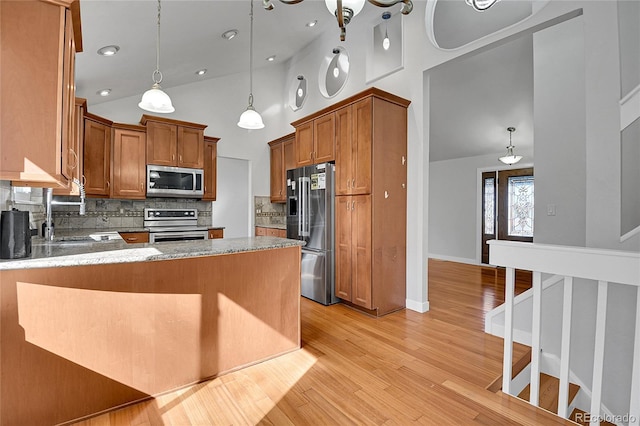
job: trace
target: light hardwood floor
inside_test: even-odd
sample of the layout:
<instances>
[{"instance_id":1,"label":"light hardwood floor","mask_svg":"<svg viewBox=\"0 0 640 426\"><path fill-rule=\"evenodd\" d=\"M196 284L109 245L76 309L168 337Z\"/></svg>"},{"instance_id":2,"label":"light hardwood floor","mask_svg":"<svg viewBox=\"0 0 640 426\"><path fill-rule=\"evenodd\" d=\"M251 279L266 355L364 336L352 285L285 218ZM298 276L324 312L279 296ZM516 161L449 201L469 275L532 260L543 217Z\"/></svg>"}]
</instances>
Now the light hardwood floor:
<instances>
[{"instance_id":1,"label":"light hardwood floor","mask_svg":"<svg viewBox=\"0 0 640 426\"><path fill-rule=\"evenodd\" d=\"M248 425L254 424L295 425L357 424L498 425L528 425L571 424L523 401L484 389L501 373L502 340L483 333L484 313L503 302L504 273L495 269L431 260L429 264L429 298L431 311L424 314L404 310L378 318L372 318L341 305L327 307L302 299L302 349L275 359L187 388L86 420L81 425ZM518 275L516 293L528 288L529 276ZM517 346L514 355L515 360L525 352L525 347Z\"/></svg>"}]
</instances>

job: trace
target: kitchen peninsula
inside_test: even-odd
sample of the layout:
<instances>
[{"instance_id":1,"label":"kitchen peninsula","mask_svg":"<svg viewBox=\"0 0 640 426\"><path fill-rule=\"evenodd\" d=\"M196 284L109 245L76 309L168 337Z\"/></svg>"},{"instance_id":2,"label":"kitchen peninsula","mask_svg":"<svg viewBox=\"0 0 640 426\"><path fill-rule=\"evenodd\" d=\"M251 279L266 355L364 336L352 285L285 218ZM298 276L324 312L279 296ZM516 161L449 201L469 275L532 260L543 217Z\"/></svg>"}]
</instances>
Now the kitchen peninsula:
<instances>
[{"instance_id":1,"label":"kitchen peninsula","mask_svg":"<svg viewBox=\"0 0 640 426\"><path fill-rule=\"evenodd\" d=\"M0 356L2 403L2 424L56 424L71 421L204 380L300 348L300 245L299 241L268 237L257 237L154 244L128 245L122 240L100 242L70 241L34 244L32 258L0 261L1 350Z\"/></svg>"}]
</instances>

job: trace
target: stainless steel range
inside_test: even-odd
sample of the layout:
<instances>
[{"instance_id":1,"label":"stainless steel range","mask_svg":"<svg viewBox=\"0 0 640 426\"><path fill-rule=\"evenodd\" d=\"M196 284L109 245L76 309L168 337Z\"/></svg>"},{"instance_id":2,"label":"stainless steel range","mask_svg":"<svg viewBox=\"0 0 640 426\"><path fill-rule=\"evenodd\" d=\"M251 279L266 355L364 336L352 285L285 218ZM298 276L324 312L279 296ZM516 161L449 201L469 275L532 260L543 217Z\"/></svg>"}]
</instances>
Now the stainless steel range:
<instances>
[{"instance_id":1,"label":"stainless steel range","mask_svg":"<svg viewBox=\"0 0 640 426\"><path fill-rule=\"evenodd\" d=\"M150 233L149 238L150 243L173 241L196 240L204 240L208 239L208 228L204 227L198 227L197 223L198 213L197 209L166 209L144 208L144 227L149 229Z\"/></svg>"}]
</instances>

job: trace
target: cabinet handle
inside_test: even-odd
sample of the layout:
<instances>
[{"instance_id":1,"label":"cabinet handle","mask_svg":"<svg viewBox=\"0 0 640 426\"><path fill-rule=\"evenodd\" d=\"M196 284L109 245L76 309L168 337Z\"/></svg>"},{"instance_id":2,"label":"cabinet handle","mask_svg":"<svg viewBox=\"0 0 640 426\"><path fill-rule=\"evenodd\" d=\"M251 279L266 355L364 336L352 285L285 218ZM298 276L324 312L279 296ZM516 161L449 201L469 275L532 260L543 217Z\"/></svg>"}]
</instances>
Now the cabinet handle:
<instances>
[{"instance_id":1,"label":"cabinet handle","mask_svg":"<svg viewBox=\"0 0 640 426\"><path fill-rule=\"evenodd\" d=\"M312 160L313 158L313 152L310 152L309 159Z\"/></svg>"},{"instance_id":2,"label":"cabinet handle","mask_svg":"<svg viewBox=\"0 0 640 426\"><path fill-rule=\"evenodd\" d=\"M136 237L127 237L126 240L129 241L136 241L139 239Z\"/></svg>"},{"instance_id":3,"label":"cabinet handle","mask_svg":"<svg viewBox=\"0 0 640 426\"><path fill-rule=\"evenodd\" d=\"M401 185L404 190L406 188L406 184L404 183L401 184Z\"/></svg>"},{"instance_id":4,"label":"cabinet handle","mask_svg":"<svg viewBox=\"0 0 640 426\"><path fill-rule=\"evenodd\" d=\"M349 202L346 202L346 210L349 211L350 210L349 207Z\"/></svg>"},{"instance_id":5,"label":"cabinet handle","mask_svg":"<svg viewBox=\"0 0 640 426\"><path fill-rule=\"evenodd\" d=\"M175 154L172 154L172 161L175 161Z\"/></svg>"},{"instance_id":6,"label":"cabinet handle","mask_svg":"<svg viewBox=\"0 0 640 426\"><path fill-rule=\"evenodd\" d=\"M355 189L355 179L352 179L352 189Z\"/></svg>"},{"instance_id":7,"label":"cabinet handle","mask_svg":"<svg viewBox=\"0 0 640 426\"><path fill-rule=\"evenodd\" d=\"M107 184L107 188L110 188L110 182L108 181L105 183Z\"/></svg>"},{"instance_id":8,"label":"cabinet handle","mask_svg":"<svg viewBox=\"0 0 640 426\"><path fill-rule=\"evenodd\" d=\"M405 165L406 163L406 158L403 154L402 159L402 165Z\"/></svg>"},{"instance_id":9,"label":"cabinet handle","mask_svg":"<svg viewBox=\"0 0 640 426\"><path fill-rule=\"evenodd\" d=\"M182 155L179 155L179 162L182 163L183 159L182 160Z\"/></svg>"},{"instance_id":10,"label":"cabinet handle","mask_svg":"<svg viewBox=\"0 0 640 426\"><path fill-rule=\"evenodd\" d=\"M355 201L352 201L352 211L356 210L355 209Z\"/></svg>"}]
</instances>

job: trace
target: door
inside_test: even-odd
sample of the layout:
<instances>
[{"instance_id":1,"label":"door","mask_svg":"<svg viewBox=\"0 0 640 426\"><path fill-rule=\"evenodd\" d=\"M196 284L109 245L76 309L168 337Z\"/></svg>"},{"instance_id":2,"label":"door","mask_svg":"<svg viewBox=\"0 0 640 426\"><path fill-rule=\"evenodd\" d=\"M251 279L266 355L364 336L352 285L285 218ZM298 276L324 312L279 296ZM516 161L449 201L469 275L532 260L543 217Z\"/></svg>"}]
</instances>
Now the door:
<instances>
[{"instance_id":1,"label":"door","mask_svg":"<svg viewBox=\"0 0 640 426\"><path fill-rule=\"evenodd\" d=\"M296 128L295 137L295 150L296 167L301 167L313 164L313 158L312 160L314 146L313 139L313 120Z\"/></svg>"},{"instance_id":2,"label":"door","mask_svg":"<svg viewBox=\"0 0 640 426\"><path fill-rule=\"evenodd\" d=\"M192 128L179 126L177 129L177 141L178 167L199 168L203 168L204 146L204 139L203 130Z\"/></svg>"},{"instance_id":3,"label":"door","mask_svg":"<svg viewBox=\"0 0 640 426\"><path fill-rule=\"evenodd\" d=\"M224 157L217 157L217 188L216 201L212 202L213 206L212 213L213 218L212 225L224 227L225 238L249 237L254 234L254 230L250 213L253 209L253 198L251 194L250 165L248 160L237 159Z\"/></svg>"},{"instance_id":4,"label":"door","mask_svg":"<svg viewBox=\"0 0 640 426\"><path fill-rule=\"evenodd\" d=\"M85 120L84 161L84 174L86 178L85 187L86 195L103 196L108 196L110 191L110 180L111 136L111 128L107 125L90 120Z\"/></svg>"},{"instance_id":5,"label":"door","mask_svg":"<svg viewBox=\"0 0 640 426\"><path fill-rule=\"evenodd\" d=\"M336 139L336 166L335 181L336 195L351 195L352 171L352 106L348 106L342 108L335 113Z\"/></svg>"},{"instance_id":6,"label":"door","mask_svg":"<svg viewBox=\"0 0 640 426\"><path fill-rule=\"evenodd\" d=\"M333 249L333 208L332 204L333 200L333 165L329 163L323 163L305 168L305 174L308 180L304 187L307 192L304 196L307 226L308 234L305 240L307 243L306 248L325 251Z\"/></svg>"},{"instance_id":7,"label":"door","mask_svg":"<svg viewBox=\"0 0 640 426\"><path fill-rule=\"evenodd\" d=\"M145 155L146 149L146 132L121 129L114 129L113 152L113 163L112 196L116 198L137 199L146 199L145 185L146 177Z\"/></svg>"},{"instance_id":8,"label":"door","mask_svg":"<svg viewBox=\"0 0 640 426\"><path fill-rule=\"evenodd\" d=\"M482 263L489 264L489 248L487 241L494 239L528 242L533 242L534 210L534 183L533 168L518 169L488 172L482 173L482 224L481 228L482 248Z\"/></svg>"},{"instance_id":9,"label":"door","mask_svg":"<svg viewBox=\"0 0 640 426\"><path fill-rule=\"evenodd\" d=\"M286 220L287 232L287 238L292 239L299 239L301 206L300 205L300 198L299 194L300 190L299 185L299 181L302 175L303 169L295 169L287 171L287 181L291 183L291 184L287 186L287 197L286 212L287 216Z\"/></svg>"},{"instance_id":10,"label":"door","mask_svg":"<svg viewBox=\"0 0 640 426\"><path fill-rule=\"evenodd\" d=\"M203 201L207 200L214 201L216 200L217 190L217 143L212 141L205 141L204 158L204 193L202 199Z\"/></svg>"},{"instance_id":11,"label":"door","mask_svg":"<svg viewBox=\"0 0 640 426\"><path fill-rule=\"evenodd\" d=\"M372 279L371 246L372 238L371 215L372 208L371 199L371 195L360 195L352 197L351 214L352 217L351 224L352 245L353 303L359 305L368 309L372 309Z\"/></svg>"},{"instance_id":12,"label":"door","mask_svg":"<svg viewBox=\"0 0 640 426\"><path fill-rule=\"evenodd\" d=\"M352 301L352 267L351 262L352 250L351 246L352 234L351 232L352 222L351 210L352 196L337 196L335 199L335 224L336 228L335 237L335 295L339 298L349 301Z\"/></svg>"},{"instance_id":13,"label":"door","mask_svg":"<svg viewBox=\"0 0 640 426\"><path fill-rule=\"evenodd\" d=\"M314 142L314 146L313 163L319 163L331 161L335 160L335 116L334 112L313 120L314 126L313 134Z\"/></svg>"},{"instance_id":14,"label":"door","mask_svg":"<svg viewBox=\"0 0 640 426\"><path fill-rule=\"evenodd\" d=\"M177 126L169 124L149 121L146 126L147 128L147 164L174 166L178 163L175 158L177 149Z\"/></svg>"},{"instance_id":15,"label":"door","mask_svg":"<svg viewBox=\"0 0 640 426\"><path fill-rule=\"evenodd\" d=\"M307 250L303 248L301 262L301 295L313 300L324 304L328 304L326 264L326 260L327 253Z\"/></svg>"},{"instance_id":16,"label":"door","mask_svg":"<svg viewBox=\"0 0 640 426\"><path fill-rule=\"evenodd\" d=\"M284 147L282 143L277 143L279 144L270 145L270 200L272 203L286 201L286 192L284 186L287 178L283 179L284 171Z\"/></svg>"}]
</instances>

